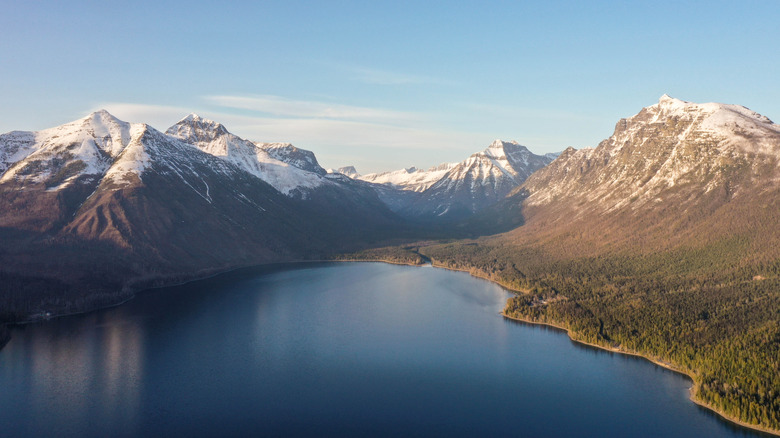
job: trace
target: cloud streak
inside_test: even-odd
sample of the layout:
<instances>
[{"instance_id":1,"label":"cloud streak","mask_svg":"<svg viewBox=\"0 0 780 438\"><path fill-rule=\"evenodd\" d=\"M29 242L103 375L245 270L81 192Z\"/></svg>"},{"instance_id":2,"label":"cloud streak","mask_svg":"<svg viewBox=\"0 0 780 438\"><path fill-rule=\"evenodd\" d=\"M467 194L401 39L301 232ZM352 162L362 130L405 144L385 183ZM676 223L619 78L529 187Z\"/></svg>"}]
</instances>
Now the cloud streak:
<instances>
[{"instance_id":1,"label":"cloud streak","mask_svg":"<svg viewBox=\"0 0 780 438\"><path fill-rule=\"evenodd\" d=\"M191 112L224 124L230 132L252 141L265 142L290 142L305 149L313 150L324 167L336 167L349 164L356 165L361 172L387 171L412 165L427 167L447 161L459 161L489 143L491 139L474 133L437 127L434 123L421 123L425 115L385 110L278 98L227 96L208 96L205 101L216 105L216 110L205 108L186 108L173 106L110 102L97 105L91 110L105 109L122 120L147 123L163 131ZM235 114L235 109L247 109L261 114Z\"/></svg>"},{"instance_id":2,"label":"cloud streak","mask_svg":"<svg viewBox=\"0 0 780 438\"><path fill-rule=\"evenodd\" d=\"M392 124L405 124L420 120L422 115L413 113L374 108L329 103L316 101L298 100L290 99L278 96L267 95L255 96L240 96L222 95L205 97L206 101L220 107L253 111L267 115L298 118L345 120Z\"/></svg>"}]
</instances>

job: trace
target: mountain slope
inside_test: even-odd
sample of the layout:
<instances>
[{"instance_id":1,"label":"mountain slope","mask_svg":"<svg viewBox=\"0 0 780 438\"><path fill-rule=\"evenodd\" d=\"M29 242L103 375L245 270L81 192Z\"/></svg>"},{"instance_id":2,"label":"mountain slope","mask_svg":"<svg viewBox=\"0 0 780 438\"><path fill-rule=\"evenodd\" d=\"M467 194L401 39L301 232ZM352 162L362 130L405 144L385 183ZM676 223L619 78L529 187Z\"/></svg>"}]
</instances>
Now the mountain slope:
<instances>
[{"instance_id":1,"label":"mountain slope","mask_svg":"<svg viewBox=\"0 0 780 438\"><path fill-rule=\"evenodd\" d=\"M190 115L175 126L176 138L143 124L127 124L102 111L66 125L35 133L14 132L0 136L0 146L5 170L0 177L0 236L4 244L0 252L0 278L19 285L20 290L37 282L41 291L2 290L4 320L23 318L32 311L60 312L91 307L95 303L114 302L140 286L191 278L243 265L322 257L326 255L409 234L411 229L382 203L369 185L338 175L325 175L311 153L286 145L257 145L231 134L221 125Z\"/></svg>"},{"instance_id":2,"label":"mountain slope","mask_svg":"<svg viewBox=\"0 0 780 438\"><path fill-rule=\"evenodd\" d=\"M695 399L737 422L780 431L780 397L774 389L780 387L780 238L780 128L765 117L737 105L690 103L664 96L657 103L618 123L612 136L592 149L564 151L553 163L530 176L526 182L495 208L522 213L524 225L508 233L469 242L426 247L423 253L443 265L476 272L529 294L510 299L504 312L513 317L565 327L574 339L621 351L636 352L693 376Z\"/></svg>"},{"instance_id":3,"label":"mountain slope","mask_svg":"<svg viewBox=\"0 0 780 438\"><path fill-rule=\"evenodd\" d=\"M553 233L558 222L568 227L574 222L585 228L597 216L601 223L599 241L617 239L629 244L643 238L642 244L669 247L686 241L700 242L747 231L738 224L757 212L751 206L763 205L776 195L779 181L780 129L766 118L740 106L717 104L694 104L663 96L656 105L645 108L633 117L619 121L613 135L594 149L568 150L551 165L531 177L522 188L529 193L524 209L529 225L537 215L540 223L545 222L543 233ZM633 233L625 233L625 228L633 228Z\"/></svg>"}]
</instances>

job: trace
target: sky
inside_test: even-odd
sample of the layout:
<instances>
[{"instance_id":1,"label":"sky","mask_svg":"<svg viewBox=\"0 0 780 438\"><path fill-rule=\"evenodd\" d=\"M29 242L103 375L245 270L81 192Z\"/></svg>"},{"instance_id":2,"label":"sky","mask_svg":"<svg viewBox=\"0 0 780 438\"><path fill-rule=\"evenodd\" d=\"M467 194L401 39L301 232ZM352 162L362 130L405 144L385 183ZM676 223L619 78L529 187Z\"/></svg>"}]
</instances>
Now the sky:
<instances>
[{"instance_id":1,"label":"sky","mask_svg":"<svg viewBox=\"0 0 780 438\"><path fill-rule=\"evenodd\" d=\"M780 119L780 1L657 1L653 2L551 1L250 1L41 1L0 0L0 131L45 129L77 119L101 108L126 121L147 123L162 131L192 112L224 124L232 133L254 141L291 143L314 152L323 168L355 165L362 174L414 166L425 168L444 162L457 162L486 147L495 139L516 140L538 154L594 146L611 135L617 121L657 102L663 93L691 102L719 102L743 105L774 120Z\"/></svg>"}]
</instances>

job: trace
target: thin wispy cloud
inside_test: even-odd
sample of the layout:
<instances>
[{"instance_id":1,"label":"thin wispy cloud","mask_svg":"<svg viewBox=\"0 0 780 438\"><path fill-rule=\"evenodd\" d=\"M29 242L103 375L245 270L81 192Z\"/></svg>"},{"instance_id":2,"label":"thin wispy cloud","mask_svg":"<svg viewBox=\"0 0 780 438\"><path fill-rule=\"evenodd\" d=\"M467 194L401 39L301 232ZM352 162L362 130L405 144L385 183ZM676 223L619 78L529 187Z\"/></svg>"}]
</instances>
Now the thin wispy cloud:
<instances>
[{"instance_id":1,"label":"thin wispy cloud","mask_svg":"<svg viewBox=\"0 0 780 438\"><path fill-rule=\"evenodd\" d=\"M376 108L354 106L307 100L296 100L272 95L250 96L240 96L223 95L205 97L206 102L225 108L248 110L272 116L319 119L325 119L357 121L393 124L408 123L420 120L424 116L420 114Z\"/></svg>"},{"instance_id":2,"label":"thin wispy cloud","mask_svg":"<svg viewBox=\"0 0 780 438\"><path fill-rule=\"evenodd\" d=\"M218 108L186 108L173 106L110 102L95 105L91 110L105 109L122 120L147 123L162 131L192 112L221 123L231 132L245 139L261 142L290 142L298 146L315 152L321 164L327 167L338 167L348 164L355 165L364 172L384 171L413 165L424 167L435 165L445 161L458 161L493 140L471 132L450 129L426 123L420 124L421 114L339 105L328 105L318 102L299 101L276 97L268 98L229 96L211 96L204 99ZM247 109L261 114L236 114L232 109ZM280 107L272 104L285 103Z\"/></svg>"}]
</instances>

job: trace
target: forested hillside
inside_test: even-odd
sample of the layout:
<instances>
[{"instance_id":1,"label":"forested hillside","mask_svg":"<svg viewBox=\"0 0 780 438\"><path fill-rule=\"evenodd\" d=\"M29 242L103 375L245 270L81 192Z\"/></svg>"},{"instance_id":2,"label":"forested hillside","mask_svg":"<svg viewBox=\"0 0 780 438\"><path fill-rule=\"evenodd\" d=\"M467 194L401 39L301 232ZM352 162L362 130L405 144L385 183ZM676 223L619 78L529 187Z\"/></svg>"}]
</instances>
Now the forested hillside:
<instances>
[{"instance_id":1,"label":"forested hillside","mask_svg":"<svg viewBox=\"0 0 780 438\"><path fill-rule=\"evenodd\" d=\"M780 129L768 119L742 107L718 104L694 104L663 96L659 102L618 123L614 134L594 149L568 150L550 165L534 174L503 205L520 213L524 225L502 235L422 247L420 251L441 266L470 271L522 292L506 304L505 315L530 321L548 323L569 329L572 338L612 349L638 353L691 375L695 382L694 397L732 419L767 429L780 430L780 187Z\"/></svg>"}]
</instances>

